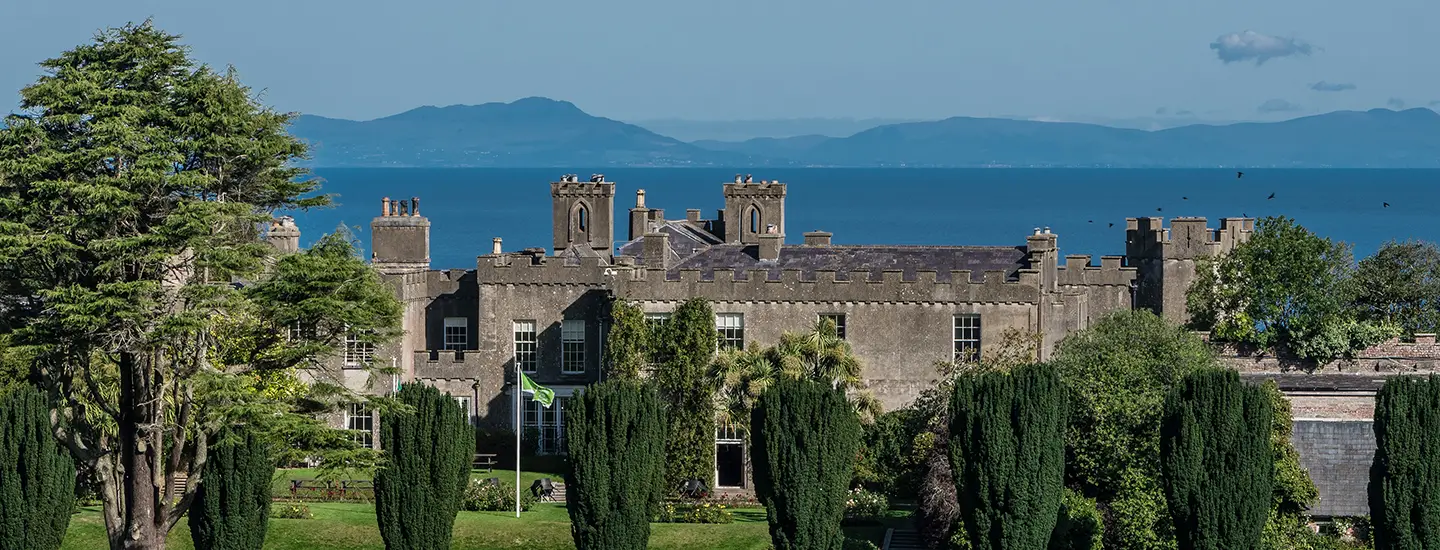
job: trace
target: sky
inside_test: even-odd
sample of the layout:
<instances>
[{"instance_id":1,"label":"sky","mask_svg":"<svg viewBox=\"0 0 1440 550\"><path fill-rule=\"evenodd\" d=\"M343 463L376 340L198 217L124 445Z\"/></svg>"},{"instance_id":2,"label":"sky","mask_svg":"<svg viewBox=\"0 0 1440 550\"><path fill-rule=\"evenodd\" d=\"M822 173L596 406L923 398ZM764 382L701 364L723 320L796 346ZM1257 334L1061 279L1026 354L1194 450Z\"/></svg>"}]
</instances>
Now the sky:
<instances>
[{"instance_id":1,"label":"sky","mask_svg":"<svg viewBox=\"0 0 1440 550\"><path fill-rule=\"evenodd\" d=\"M405 0L251 0L225 3L200 0L9 0L0 9L0 109L14 109L18 90L40 75L35 63L84 42L102 28L150 18L168 32L181 34L198 61L233 66L267 103L280 109L340 118L371 119L426 105L474 104L538 96L570 101L591 114L623 120L743 120L818 117L933 119L955 116L999 116L1060 120L1180 116L1209 120L1275 120L1342 109L1425 107L1440 99L1440 71L1432 70L1440 44L1440 1L1293 0L1184 2L1176 0L1013 0L1001 2L958 0Z\"/></svg>"}]
</instances>

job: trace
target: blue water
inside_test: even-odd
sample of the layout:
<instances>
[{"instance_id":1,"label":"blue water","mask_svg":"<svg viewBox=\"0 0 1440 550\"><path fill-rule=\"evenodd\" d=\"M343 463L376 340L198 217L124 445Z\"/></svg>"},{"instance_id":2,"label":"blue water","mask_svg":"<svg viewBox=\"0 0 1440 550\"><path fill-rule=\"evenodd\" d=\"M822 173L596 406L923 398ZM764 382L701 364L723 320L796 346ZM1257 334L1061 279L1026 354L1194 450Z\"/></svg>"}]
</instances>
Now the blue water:
<instances>
[{"instance_id":1,"label":"blue water","mask_svg":"<svg viewBox=\"0 0 1440 550\"><path fill-rule=\"evenodd\" d=\"M832 231L835 244L925 244L1022 245L1035 227L1050 227L1058 236L1062 254L1123 255L1125 218L1151 216L1205 216L1215 228L1222 217L1288 215L1321 235L1352 243L1357 255L1369 254L1388 240L1420 239L1440 242L1440 170L1247 170L1240 180L1230 170L973 169L768 169L753 173L754 178L787 182L786 242L800 242L803 231ZM335 207L296 214L306 245L344 223L368 246L369 221L380 212L381 198L421 197L421 212L432 221L431 256L434 268L474 268L477 255L489 253L492 237L503 237L506 251L552 246L549 183L565 173L578 173L583 179L600 170L617 185L615 236L623 242L636 189L646 189L648 207L665 209L667 219L683 219L686 208L700 208L707 219L724 206L720 185L733 180L734 169L643 168L592 170L559 168L551 169L317 169L323 192L335 194Z\"/></svg>"}]
</instances>

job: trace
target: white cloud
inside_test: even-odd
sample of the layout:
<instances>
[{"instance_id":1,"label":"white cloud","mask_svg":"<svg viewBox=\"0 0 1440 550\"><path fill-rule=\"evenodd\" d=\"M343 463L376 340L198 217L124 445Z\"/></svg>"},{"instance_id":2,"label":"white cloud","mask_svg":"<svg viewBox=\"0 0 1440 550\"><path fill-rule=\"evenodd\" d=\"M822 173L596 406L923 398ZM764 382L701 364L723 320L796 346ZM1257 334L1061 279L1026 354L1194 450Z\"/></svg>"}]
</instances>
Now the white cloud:
<instances>
[{"instance_id":1,"label":"white cloud","mask_svg":"<svg viewBox=\"0 0 1440 550\"><path fill-rule=\"evenodd\" d=\"M1242 32L1222 35L1210 44L1210 48L1216 51L1218 57L1223 63L1242 62L1252 60L1258 66L1271 59L1299 55L1309 55L1313 49L1311 45L1294 38L1276 37L1247 30Z\"/></svg>"},{"instance_id":2,"label":"white cloud","mask_svg":"<svg viewBox=\"0 0 1440 550\"><path fill-rule=\"evenodd\" d=\"M1323 92L1338 92L1352 90L1356 90L1356 85L1349 83L1330 83L1323 80L1312 84L1308 87L1312 90Z\"/></svg>"}]
</instances>

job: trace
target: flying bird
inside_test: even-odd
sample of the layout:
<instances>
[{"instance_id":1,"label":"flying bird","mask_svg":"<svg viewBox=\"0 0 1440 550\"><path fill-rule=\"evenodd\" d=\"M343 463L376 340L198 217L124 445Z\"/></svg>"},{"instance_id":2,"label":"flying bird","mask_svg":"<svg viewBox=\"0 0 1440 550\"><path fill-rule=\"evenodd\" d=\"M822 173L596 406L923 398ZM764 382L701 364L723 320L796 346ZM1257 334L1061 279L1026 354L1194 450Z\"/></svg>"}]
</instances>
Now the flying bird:
<instances>
[{"instance_id":1,"label":"flying bird","mask_svg":"<svg viewBox=\"0 0 1440 550\"><path fill-rule=\"evenodd\" d=\"M1237 179L1243 177L1243 172L1237 171Z\"/></svg>"},{"instance_id":2,"label":"flying bird","mask_svg":"<svg viewBox=\"0 0 1440 550\"><path fill-rule=\"evenodd\" d=\"M1388 202L1384 202L1382 203L1384 208L1388 208L1390 206Z\"/></svg>"},{"instance_id":3,"label":"flying bird","mask_svg":"<svg viewBox=\"0 0 1440 550\"><path fill-rule=\"evenodd\" d=\"M1092 220L1088 220L1087 224L1088 223L1094 224L1093 223L1095 222Z\"/></svg>"},{"instance_id":4,"label":"flying bird","mask_svg":"<svg viewBox=\"0 0 1440 550\"><path fill-rule=\"evenodd\" d=\"M1163 211L1163 208L1159 207L1157 207L1156 211L1158 212Z\"/></svg>"},{"instance_id":5,"label":"flying bird","mask_svg":"<svg viewBox=\"0 0 1440 550\"><path fill-rule=\"evenodd\" d=\"M1188 197L1182 197L1182 200L1188 200Z\"/></svg>"},{"instance_id":6,"label":"flying bird","mask_svg":"<svg viewBox=\"0 0 1440 550\"><path fill-rule=\"evenodd\" d=\"M1268 197L1267 200L1271 200L1275 198L1276 194L1272 192Z\"/></svg>"},{"instance_id":7,"label":"flying bird","mask_svg":"<svg viewBox=\"0 0 1440 550\"><path fill-rule=\"evenodd\" d=\"M1110 224L1109 222L1109 227L1112 227L1113 229L1114 224L1112 221Z\"/></svg>"}]
</instances>

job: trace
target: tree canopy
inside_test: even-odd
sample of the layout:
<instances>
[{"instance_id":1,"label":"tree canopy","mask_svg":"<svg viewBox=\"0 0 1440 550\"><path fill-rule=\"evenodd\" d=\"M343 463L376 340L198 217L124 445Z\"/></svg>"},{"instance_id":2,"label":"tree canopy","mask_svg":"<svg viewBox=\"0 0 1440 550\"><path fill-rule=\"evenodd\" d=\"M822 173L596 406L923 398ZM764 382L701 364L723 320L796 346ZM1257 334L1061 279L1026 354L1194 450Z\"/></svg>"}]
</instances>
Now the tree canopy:
<instances>
[{"instance_id":1,"label":"tree canopy","mask_svg":"<svg viewBox=\"0 0 1440 550\"><path fill-rule=\"evenodd\" d=\"M1392 242L1383 245L1376 253L1360 261L1354 275L1353 302L1362 318L1374 322L1397 325L1403 334L1434 333L1440 326L1440 251L1434 243L1416 241Z\"/></svg>"},{"instance_id":2,"label":"tree canopy","mask_svg":"<svg viewBox=\"0 0 1440 550\"><path fill-rule=\"evenodd\" d=\"M287 262L261 239L260 230L277 211L326 205L316 181L292 163L306 155L306 145L285 131L292 116L261 105L233 70L219 71L193 61L179 39L147 22L101 31L94 40L40 63L44 75L21 91L20 111L8 116L0 137L0 327L33 364L33 377L59 405L62 441L97 474L111 548L160 548L169 529L184 515L201 483L208 440L223 416L271 417L257 411L292 412L294 400L256 399L255 380L317 366L316 358L335 352L347 333L375 343L394 335L400 305L342 237ZM190 476L184 495L166 494L178 474ZM291 292L301 287L315 300L295 300ZM317 429L307 432L307 440L326 439Z\"/></svg>"}]
</instances>

